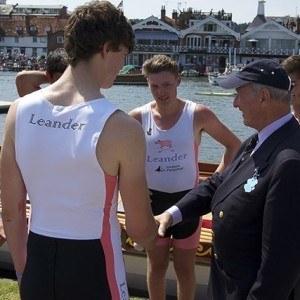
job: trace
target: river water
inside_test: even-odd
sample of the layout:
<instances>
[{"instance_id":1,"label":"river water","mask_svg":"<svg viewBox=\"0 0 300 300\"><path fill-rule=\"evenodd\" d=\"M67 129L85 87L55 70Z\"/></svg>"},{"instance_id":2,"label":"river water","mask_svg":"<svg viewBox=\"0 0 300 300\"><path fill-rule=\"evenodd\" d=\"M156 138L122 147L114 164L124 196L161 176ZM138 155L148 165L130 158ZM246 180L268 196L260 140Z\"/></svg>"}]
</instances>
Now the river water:
<instances>
[{"instance_id":1,"label":"river water","mask_svg":"<svg viewBox=\"0 0 300 300\"><path fill-rule=\"evenodd\" d=\"M242 120L241 112L233 107L232 103L234 98L226 96L217 96L197 95L196 92L235 92L233 91L224 90L220 87L216 86L211 86L208 82L206 77L188 78L184 77L178 89L178 96L182 98L188 99L204 105L212 109L222 122L226 124L242 141L253 133L253 129L245 127ZM152 100L151 94L147 86L114 85L111 89L101 91L107 98L121 109L127 112ZM224 147L215 141L209 136L204 133L199 152L199 160L209 162L219 162L224 151ZM16 73L12 72L0 72L0 101L12 101L18 97L15 85L15 79ZM3 127L5 120L6 114L0 114L0 138L2 142Z\"/></svg>"}]
</instances>

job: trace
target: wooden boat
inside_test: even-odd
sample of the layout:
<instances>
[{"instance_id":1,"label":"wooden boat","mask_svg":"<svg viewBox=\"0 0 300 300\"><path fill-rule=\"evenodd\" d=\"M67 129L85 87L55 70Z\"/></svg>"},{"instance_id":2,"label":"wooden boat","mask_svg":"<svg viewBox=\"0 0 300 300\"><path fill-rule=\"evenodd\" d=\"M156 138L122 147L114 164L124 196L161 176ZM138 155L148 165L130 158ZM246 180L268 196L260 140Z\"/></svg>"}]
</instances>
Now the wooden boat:
<instances>
[{"instance_id":1,"label":"wooden boat","mask_svg":"<svg viewBox=\"0 0 300 300\"><path fill-rule=\"evenodd\" d=\"M12 102L2 101L0 101L0 114L3 113L7 113Z\"/></svg>"},{"instance_id":2,"label":"wooden boat","mask_svg":"<svg viewBox=\"0 0 300 300\"><path fill-rule=\"evenodd\" d=\"M147 85L147 81L146 77L142 74L118 74L114 82L115 85Z\"/></svg>"},{"instance_id":3,"label":"wooden boat","mask_svg":"<svg viewBox=\"0 0 300 300\"><path fill-rule=\"evenodd\" d=\"M126 269L127 280L129 288L132 289L142 291L143 295L147 295L146 274L146 252L140 249L136 249L132 240L128 235L125 228L125 217L124 212L119 211L118 214L121 230L121 235L122 247ZM208 282L210 268L211 246L212 231L211 230L211 214L203 216L203 220L199 244L196 256L196 299L206 299L206 290ZM174 271L173 264L170 263L166 276L166 291L168 296L176 296L177 287L176 286L176 276ZM0 269L13 271L14 269L7 243L5 243L0 249ZM203 180L212 174L217 167L217 164L199 162L199 179ZM26 209L27 213L27 217L29 217L30 205L28 204ZM0 205L0 219L1 217L1 203ZM171 254L171 261L172 263L172 252Z\"/></svg>"}]
</instances>

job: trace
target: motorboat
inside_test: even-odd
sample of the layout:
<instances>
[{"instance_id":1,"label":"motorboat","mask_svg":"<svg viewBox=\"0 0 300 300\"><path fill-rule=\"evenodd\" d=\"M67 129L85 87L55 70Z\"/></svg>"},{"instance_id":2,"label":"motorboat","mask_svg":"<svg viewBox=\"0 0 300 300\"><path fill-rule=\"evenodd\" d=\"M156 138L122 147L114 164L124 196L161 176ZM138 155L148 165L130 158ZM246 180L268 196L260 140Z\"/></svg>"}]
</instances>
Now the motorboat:
<instances>
[{"instance_id":1,"label":"motorboat","mask_svg":"<svg viewBox=\"0 0 300 300\"><path fill-rule=\"evenodd\" d=\"M240 71L241 70L237 68L232 66L232 67L227 68L224 73L220 73L213 71L215 72L208 73L208 82L213 85L217 85L218 86L220 81L224 80L233 75L234 75Z\"/></svg>"}]
</instances>

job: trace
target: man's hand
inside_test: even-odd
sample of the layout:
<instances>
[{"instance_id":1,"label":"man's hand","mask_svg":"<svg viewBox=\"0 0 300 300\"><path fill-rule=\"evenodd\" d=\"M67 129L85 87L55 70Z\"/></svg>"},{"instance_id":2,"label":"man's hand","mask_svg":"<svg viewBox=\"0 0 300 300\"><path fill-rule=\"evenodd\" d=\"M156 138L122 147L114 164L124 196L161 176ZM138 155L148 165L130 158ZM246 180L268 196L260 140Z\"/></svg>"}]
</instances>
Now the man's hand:
<instances>
[{"instance_id":1,"label":"man's hand","mask_svg":"<svg viewBox=\"0 0 300 300\"><path fill-rule=\"evenodd\" d=\"M158 229L158 233L160 237L164 237L166 230L172 225L173 221L173 219L170 213L166 212L163 213L159 215L155 216L155 219L159 226Z\"/></svg>"}]
</instances>

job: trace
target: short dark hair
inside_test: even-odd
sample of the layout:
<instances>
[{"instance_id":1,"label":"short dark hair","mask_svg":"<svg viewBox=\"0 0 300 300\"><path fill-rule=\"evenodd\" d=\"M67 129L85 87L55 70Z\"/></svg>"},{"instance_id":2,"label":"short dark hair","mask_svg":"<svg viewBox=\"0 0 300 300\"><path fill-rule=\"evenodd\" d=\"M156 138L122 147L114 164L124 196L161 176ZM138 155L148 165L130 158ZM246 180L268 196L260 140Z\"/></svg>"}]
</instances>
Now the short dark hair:
<instances>
[{"instance_id":1,"label":"short dark hair","mask_svg":"<svg viewBox=\"0 0 300 300\"><path fill-rule=\"evenodd\" d=\"M288 74L296 74L296 75L300 76L300 55L292 55L283 61L282 65L284 69L285 69Z\"/></svg>"},{"instance_id":2,"label":"short dark hair","mask_svg":"<svg viewBox=\"0 0 300 300\"><path fill-rule=\"evenodd\" d=\"M177 62L169 57L165 55L156 55L151 58L145 61L143 65L143 69L146 76L150 74L160 73L160 72L164 71L169 72L175 75L176 76L178 76L179 72L179 67Z\"/></svg>"},{"instance_id":3,"label":"short dark hair","mask_svg":"<svg viewBox=\"0 0 300 300\"><path fill-rule=\"evenodd\" d=\"M69 58L70 65L74 66L81 60L88 60L94 55L102 50L105 43L109 42L112 51L119 52L121 45L127 48L129 52L132 52L134 45L134 32L129 22L124 15L122 11L118 9L108 1L92 1L76 8L71 15L66 26L65 33L65 48Z\"/></svg>"},{"instance_id":4,"label":"short dark hair","mask_svg":"<svg viewBox=\"0 0 300 300\"><path fill-rule=\"evenodd\" d=\"M64 48L59 48L52 51L50 52L47 57L47 65L46 70L53 78L53 74L57 72L59 73L63 73L68 66L68 57L66 52Z\"/></svg>"}]
</instances>

